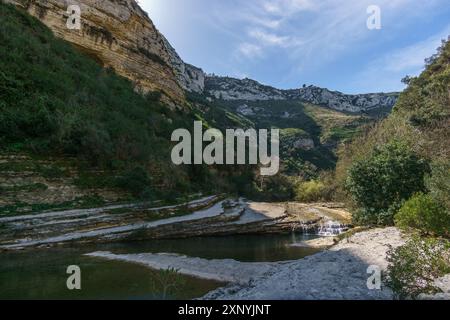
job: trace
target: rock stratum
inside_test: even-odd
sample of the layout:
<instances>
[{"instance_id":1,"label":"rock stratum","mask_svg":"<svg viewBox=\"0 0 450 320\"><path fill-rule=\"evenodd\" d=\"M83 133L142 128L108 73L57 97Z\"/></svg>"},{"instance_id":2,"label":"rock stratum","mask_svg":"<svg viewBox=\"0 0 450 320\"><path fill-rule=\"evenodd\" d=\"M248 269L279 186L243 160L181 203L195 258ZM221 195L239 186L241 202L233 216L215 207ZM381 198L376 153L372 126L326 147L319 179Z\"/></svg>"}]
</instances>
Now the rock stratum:
<instances>
[{"instance_id":1,"label":"rock stratum","mask_svg":"<svg viewBox=\"0 0 450 320\"><path fill-rule=\"evenodd\" d=\"M104 66L112 68L120 75L132 80L138 90L145 92L154 91L159 91L163 93L163 101L172 106L181 106L185 103L184 90L200 90L198 82L201 82L203 73L196 68L185 64L176 53L165 38L157 29L147 15L134 0L105 0L101 1L89 0L70 1L62 0L3 0L26 10L32 15L39 19L52 30L55 35L75 45L80 49L93 57ZM81 12L81 28L77 30L68 28L67 23L69 16L68 9L69 5L79 5Z\"/></svg>"}]
</instances>

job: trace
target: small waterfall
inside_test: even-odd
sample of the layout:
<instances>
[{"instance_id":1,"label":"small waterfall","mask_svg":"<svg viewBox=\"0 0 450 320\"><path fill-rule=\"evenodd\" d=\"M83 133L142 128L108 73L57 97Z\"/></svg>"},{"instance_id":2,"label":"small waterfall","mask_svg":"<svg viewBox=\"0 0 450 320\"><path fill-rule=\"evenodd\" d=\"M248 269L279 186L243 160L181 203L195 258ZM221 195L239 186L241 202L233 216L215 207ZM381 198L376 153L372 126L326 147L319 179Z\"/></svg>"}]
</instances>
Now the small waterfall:
<instances>
[{"instance_id":1,"label":"small waterfall","mask_svg":"<svg viewBox=\"0 0 450 320\"><path fill-rule=\"evenodd\" d=\"M327 221L324 223L322 223L318 231L318 235L321 236L335 236L343 233L348 230L348 227L344 225L339 222L333 221Z\"/></svg>"},{"instance_id":2,"label":"small waterfall","mask_svg":"<svg viewBox=\"0 0 450 320\"><path fill-rule=\"evenodd\" d=\"M293 225L292 232L293 233L294 233L298 230L302 230L301 234L302 233L304 235L309 235L310 233L310 226L301 219L300 214L298 214L297 217L298 221L297 223Z\"/></svg>"}]
</instances>

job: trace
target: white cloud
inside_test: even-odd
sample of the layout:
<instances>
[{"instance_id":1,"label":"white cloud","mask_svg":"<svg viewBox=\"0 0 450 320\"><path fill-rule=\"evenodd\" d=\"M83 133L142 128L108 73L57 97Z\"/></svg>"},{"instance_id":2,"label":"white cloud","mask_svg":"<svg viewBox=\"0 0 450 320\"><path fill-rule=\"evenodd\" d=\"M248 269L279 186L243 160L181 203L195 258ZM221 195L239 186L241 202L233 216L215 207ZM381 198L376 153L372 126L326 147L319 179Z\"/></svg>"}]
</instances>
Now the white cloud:
<instances>
[{"instance_id":1,"label":"white cloud","mask_svg":"<svg viewBox=\"0 0 450 320\"><path fill-rule=\"evenodd\" d=\"M301 11L314 9L316 7L313 1L309 0L273 0L271 1L264 1L262 6L267 13L283 16L289 16Z\"/></svg>"},{"instance_id":2,"label":"white cloud","mask_svg":"<svg viewBox=\"0 0 450 320\"><path fill-rule=\"evenodd\" d=\"M386 55L379 61L380 65L384 65L384 69L387 71L398 72L407 72L417 70L416 74L422 70L424 66L424 59L430 57L436 53L436 49L440 46L442 40L446 38L450 33L450 25L444 31L427 39L426 40L404 48L391 52Z\"/></svg>"},{"instance_id":3,"label":"white cloud","mask_svg":"<svg viewBox=\"0 0 450 320\"><path fill-rule=\"evenodd\" d=\"M361 90L366 91L371 87L375 86L379 89L376 91L390 91L393 87L396 90L402 90L405 86L399 81L407 75L412 76L417 76L424 70L425 64L425 59L430 57L435 54L443 39L447 39L450 34L450 25L438 33L423 41L398 49L393 50L384 54L384 55L368 64L364 70L355 75L354 86L358 86Z\"/></svg>"},{"instance_id":4,"label":"white cloud","mask_svg":"<svg viewBox=\"0 0 450 320\"><path fill-rule=\"evenodd\" d=\"M235 27L237 25L248 32L239 36L237 43L237 48L248 48L250 43L257 47L260 57L269 48L275 46L286 49L286 57L290 59L293 65L292 72L297 72L306 66L311 67L338 59L341 55L353 50L353 46L358 44L373 35L367 28L366 22L368 17L366 10L368 6L373 4L373 0L361 0L357 1L343 0L324 0L320 1L306 0L252 0L241 6L238 13L220 10L220 17L215 17L214 20L220 20L223 26ZM377 5L381 7L383 28L394 28L398 18L410 15L411 19L417 13L440 2L439 0L430 0L426 2L413 2L409 0L377 0ZM240 50L244 57L252 57L247 50Z\"/></svg>"},{"instance_id":5,"label":"white cloud","mask_svg":"<svg viewBox=\"0 0 450 320\"><path fill-rule=\"evenodd\" d=\"M279 36L275 34L259 29L254 29L249 31L249 36L257 40L260 44L264 45L275 46L279 46L284 47L288 45L290 40L290 37L286 36Z\"/></svg>"},{"instance_id":6,"label":"white cloud","mask_svg":"<svg viewBox=\"0 0 450 320\"><path fill-rule=\"evenodd\" d=\"M262 48L260 46L250 43L241 43L238 48L238 53L239 53L244 56L251 59L254 59L262 56L263 52Z\"/></svg>"}]
</instances>

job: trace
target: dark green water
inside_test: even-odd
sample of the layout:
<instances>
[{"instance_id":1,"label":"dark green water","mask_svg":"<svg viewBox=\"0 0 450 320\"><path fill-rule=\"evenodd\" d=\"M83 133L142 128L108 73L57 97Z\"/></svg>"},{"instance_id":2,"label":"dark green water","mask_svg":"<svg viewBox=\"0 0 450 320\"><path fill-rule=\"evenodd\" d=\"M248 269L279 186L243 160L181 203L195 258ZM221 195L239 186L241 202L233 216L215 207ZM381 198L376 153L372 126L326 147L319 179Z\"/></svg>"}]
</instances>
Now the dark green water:
<instances>
[{"instance_id":1,"label":"dark green water","mask_svg":"<svg viewBox=\"0 0 450 320\"><path fill-rule=\"evenodd\" d=\"M278 261L297 259L318 251L305 248L288 247L291 243L303 240L306 237L298 236L263 235L265 236L240 236L201 238L174 240L163 240L142 242L60 248L7 253L0 253L0 299L163 299L190 299L200 297L223 284L213 281L209 281L183 276L178 277L178 288L164 295L159 273L142 266L129 263L111 261L83 256L83 254L95 251L109 251L117 253L169 252L210 259L232 259L249 262ZM66 270L69 265L77 265L81 268L82 290L71 291L67 289L66 284L67 277Z\"/></svg>"}]
</instances>

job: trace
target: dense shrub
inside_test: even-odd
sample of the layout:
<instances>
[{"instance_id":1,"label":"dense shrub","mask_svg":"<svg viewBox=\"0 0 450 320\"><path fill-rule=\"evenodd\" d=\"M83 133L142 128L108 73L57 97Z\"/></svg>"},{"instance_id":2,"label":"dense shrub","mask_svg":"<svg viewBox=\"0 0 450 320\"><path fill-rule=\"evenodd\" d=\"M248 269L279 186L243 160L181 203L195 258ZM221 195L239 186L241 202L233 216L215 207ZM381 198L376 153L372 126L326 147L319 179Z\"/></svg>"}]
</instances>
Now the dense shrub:
<instances>
[{"instance_id":1,"label":"dense shrub","mask_svg":"<svg viewBox=\"0 0 450 320\"><path fill-rule=\"evenodd\" d=\"M431 175L426 178L425 182L428 190L430 194L436 201L445 206L447 210L450 210L450 161L443 159L445 160L438 160L432 163L432 171Z\"/></svg>"},{"instance_id":2,"label":"dense shrub","mask_svg":"<svg viewBox=\"0 0 450 320\"><path fill-rule=\"evenodd\" d=\"M143 167L138 166L124 172L122 176L117 178L117 186L126 190L130 191L135 197L143 199L147 199L151 198L151 192L150 188L151 184L151 179L146 171Z\"/></svg>"},{"instance_id":3,"label":"dense shrub","mask_svg":"<svg viewBox=\"0 0 450 320\"><path fill-rule=\"evenodd\" d=\"M319 201L324 200L324 193L326 189L324 184L320 181L312 180L313 181L303 182L299 183L296 188L296 201L305 202L315 202Z\"/></svg>"},{"instance_id":4,"label":"dense shrub","mask_svg":"<svg viewBox=\"0 0 450 320\"><path fill-rule=\"evenodd\" d=\"M450 236L450 215L449 211L435 200L432 196L420 193L414 196L409 200L405 202L405 203L395 216L395 224L399 227L405 229L411 229L409 228L420 230L425 233L440 236Z\"/></svg>"},{"instance_id":5,"label":"dense shrub","mask_svg":"<svg viewBox=\"0 0 450 320\"><path fill-rule=\"evenodd\" d=\"M383 146L377 147L369 157L355 162L348 172L348 177L346 183L346 188L349 192L359 208L361 209L356 216L356 222L367 224L393 224L393 215L400 206L402 202L410 198L414 193L423 191L425 190L424 177L429 170L429 166L425 160L420 158L404 144L395 141Z\"/></svg>"},{"instance_id":6,"label":"dense shrub","mask_svg":"<svg viewBox=\"0 0 450 320\"><path fill-rule=\"evenodd\" d=\"M425 239L415 237L402 246L389 251L387 258L389 264L387 272L387 283L393 290L397 297L401 299L412 298L416 298L423 293L429 294L438 292L433 285L434 280L447 274L450 273L450 242L433 238Z\"/></svg>"}]
</instances>

